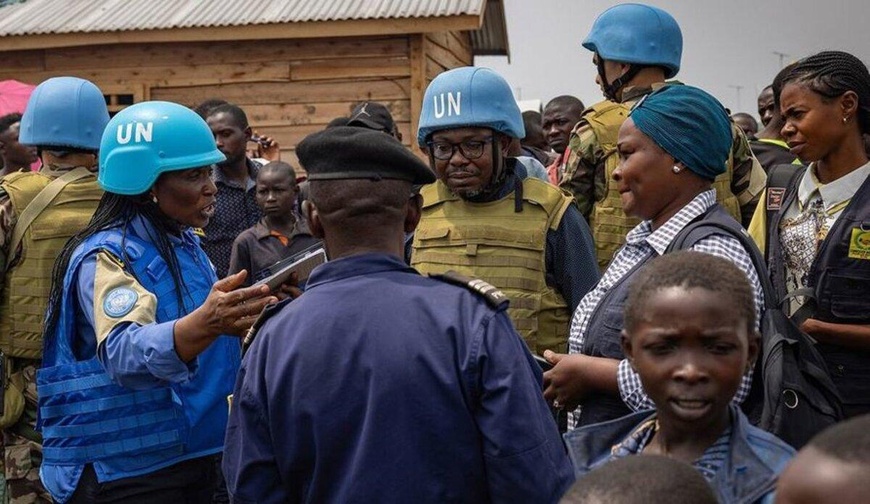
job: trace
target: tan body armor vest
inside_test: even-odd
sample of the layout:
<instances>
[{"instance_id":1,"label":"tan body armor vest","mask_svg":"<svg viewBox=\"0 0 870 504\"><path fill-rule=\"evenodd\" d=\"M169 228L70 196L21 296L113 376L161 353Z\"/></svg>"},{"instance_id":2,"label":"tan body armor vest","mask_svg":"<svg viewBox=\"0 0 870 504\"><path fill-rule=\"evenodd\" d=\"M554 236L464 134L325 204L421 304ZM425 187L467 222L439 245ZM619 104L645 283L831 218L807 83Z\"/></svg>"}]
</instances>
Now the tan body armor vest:
<instances>
[{"instance_id":1,"label":"tan body armor vest","mask_svg":"<svg viewBox=\"0 0 870 504\"><path fill-rule=\"evenodd\" d=\"M619 163L617 148L618 132L621 125L628 117L633 102L618 103L610 101L603 101L586 109L583 118L592 131L604 155L604 176L605 188L603 198L594 203L590 219L590 225L596 247L598 263L602 271L606 269L617 250L624 244L627 233L639 223L640 219L627 216L623 210L621 198L616 184L612 179L613 174ZM740 223L740 207L737 199L731 191L732 167L732 159L729 154L726 172L716 178L712 185L717 190L717 200Z\"/></svg>"},{"instance_id":2,"label":"tan body armor vest","mask_svg":"<svg viewBox=\"0 0 870 504\"><path fill-rule=\"evenodd\" d=\"M30 359L40 359L42 351L42 335L44 316L48 301L54 263L67 241L89 223L103 193L97 183L95 175L68 184L34 220L23 236L20 255L16 255L16 251L9 250L8 264L13 264L6 272L5 283L0 299L0 349L9 356ZM0 184L9 196L16 216L20 216L24 209L53 179L43 174L27 172L7 175Z\"/></svg>"},{"instance_id":3,"label":"tan body armor vest","mask_svg":"<svg viewBox=\"0 0 870 504\"><path fill-rule=\"evenodd\" d=\"M571 197L545 182L530 178L523 181L523 212L515 212L514 193L497 201L482 203L467 202L452 194L441 181L426 186L421 190L424 200L423 213L413 241L412 265L422 274L441 273L452 270L464 275L476 277L490 283L505 293L510 300L509 315L531 351L540 354L547 349L562 353L566 352L570 313L564 297L547 285L545 252L547 231L557 229L564 213L572 202Z\"/></svg>"}]
</instances>

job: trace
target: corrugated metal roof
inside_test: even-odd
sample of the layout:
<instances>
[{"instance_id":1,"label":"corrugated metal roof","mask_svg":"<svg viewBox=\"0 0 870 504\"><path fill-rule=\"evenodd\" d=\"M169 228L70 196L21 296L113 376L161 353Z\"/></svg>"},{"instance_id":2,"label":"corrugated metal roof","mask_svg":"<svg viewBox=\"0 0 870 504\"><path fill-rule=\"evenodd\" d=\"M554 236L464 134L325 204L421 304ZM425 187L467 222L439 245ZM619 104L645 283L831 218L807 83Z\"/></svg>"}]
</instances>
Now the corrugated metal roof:
<instances>
[{"instance_id":1,"label":"corrugated metal roof","mask_svg":"<svg viewBox=\"0 0 870 504\"><path fill-rule=\"evenodd\" d=\"M320 21L415 18L479 15L486 4L485 0L70 0L27 0L0 8L0 37L27 35L108 32L232 26Z\"/></svg>"},{"instance_id":2,"label":"corrugated metal roof","mask_svg":"<svg viewBox=\"0 0 870 504\"><path fill-rule=\"evenodd\" d=\"M501 0L488 0L484 19L484 23L480 30L470 31L472 45L475 55L510 55L506 22L503 6Z\"/></svg>"}]
</instances>

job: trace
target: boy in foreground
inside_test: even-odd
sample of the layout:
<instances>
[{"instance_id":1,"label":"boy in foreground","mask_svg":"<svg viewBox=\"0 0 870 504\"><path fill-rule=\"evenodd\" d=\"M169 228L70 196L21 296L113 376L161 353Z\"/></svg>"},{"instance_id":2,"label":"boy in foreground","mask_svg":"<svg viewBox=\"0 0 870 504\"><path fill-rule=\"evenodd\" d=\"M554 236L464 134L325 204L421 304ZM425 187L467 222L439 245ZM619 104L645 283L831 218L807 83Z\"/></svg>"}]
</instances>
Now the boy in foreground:
<instances>
[{"instance_id":1,"label":"boy in foreground","mask_svg":"<svg viewBox=\"0 0 870 504\"><path fill-rule=\"evenodd\" d=\"M749 424L744 414L730 403L739 386L743 375L758 355L760 338L756 331L752 289L744 274L730 262L711 255L695 252L679 252L656 259L640 273L632 286L626 307L622 346L633 367L639 374L645 390L656 405L656 410L643 411L615 420L581 428L564 435L578 477L612 460L632 455L651 454L664 455L693 465L713 487L722 503L772 502L775 481L794 453L793 449L776 437Z\"/></svg>"}]
</instances>

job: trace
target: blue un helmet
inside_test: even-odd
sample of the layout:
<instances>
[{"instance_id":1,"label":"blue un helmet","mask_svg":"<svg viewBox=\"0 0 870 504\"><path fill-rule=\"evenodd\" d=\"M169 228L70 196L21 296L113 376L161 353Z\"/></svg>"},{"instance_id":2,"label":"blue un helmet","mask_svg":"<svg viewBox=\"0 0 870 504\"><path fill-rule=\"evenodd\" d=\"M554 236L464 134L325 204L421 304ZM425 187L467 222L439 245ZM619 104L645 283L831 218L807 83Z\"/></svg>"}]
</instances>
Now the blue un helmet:
<instances>
[{"instance_id":1,"label":"blue un helmet","mask_svg":"<svg viewBox=\"0 0 870 504\"><path fill-rule=\"evenodd\" d=\"M21 120L19 138L20 143L40 147L71 148L89 151L97 151L104 128L109 121L109 116L104 97L99 88L89 81L74 77L57 77L48 79L36 87L30 97Z\"/></svg>"},{"instance_id":2,"label":"blue un helmet","mask_svg":"<svg viewBox=\"0 0 870 504\"><path fill-rule=\"evenodd\" d=\"M152 187L159 175L165 172L207 166L225 160L225 156L217 149L212 132L206 122L195 112L179 104L159 101L150 101L136 104L124 109L112 118L103 133L100 145L100 164L98 182L105 191L125 195L142 194Z\"/></svg>"},{"instance_id":3,"label":"blue un helmet","mask_svg":"<svg viewBox=\"0 0 870 504\"><path fill-rule=\"evenodd\" d=\"M628 3L614 6L604 12L596 19L590 32L581 45L587 49L598 54L599 60L599 73L605 85L605 94L609 96L633 77L627 74L613 83L608 83L603 76L603 60L647 66L659 66L665 68L665 78L672 78L677 74L680 68L683 40L679 25L671 15L660 8L639 4ZM634 75L640 68L635 66ZM612 86L613 90L608 90L607 86Z\"/></svg>"},{"instance_id":4,"label":"blue un helmet","mask_svg":"<svg viewBox=\"0 0 870 504\"><path fill-rule=\"evenodd\" d=\"M430 135L439 130L467 127L485 127L515 138L523 138L525 134L522 116L509 85L499 74L488 68L460 67L440 74L429 85L425 92L417 136L418 146L424 146Z\"/></svg>"}]
</instances>

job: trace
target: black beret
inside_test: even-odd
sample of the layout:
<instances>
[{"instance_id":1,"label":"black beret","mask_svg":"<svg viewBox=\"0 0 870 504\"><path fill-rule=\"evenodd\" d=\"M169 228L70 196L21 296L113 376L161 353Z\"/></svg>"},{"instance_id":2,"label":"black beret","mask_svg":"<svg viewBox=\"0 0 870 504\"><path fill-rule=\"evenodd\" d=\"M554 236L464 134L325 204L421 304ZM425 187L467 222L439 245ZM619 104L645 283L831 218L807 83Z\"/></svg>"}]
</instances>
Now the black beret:
<instances>
[{"instance_id":1,"label":"black beret","mask_svg":"<svg viewBox=\"0 0 870 504\"><path fill-rule=\"evenodd\" d=\"M437 179L432 170L408 149L393 137L385 133L364 128L343 126L331 128L310 135L297 145L296 153L301 165L308 171L308 180L371 179L369 180L392 179L406 180L416 185L432 183Z\"/></svg>"}]
</instances>

